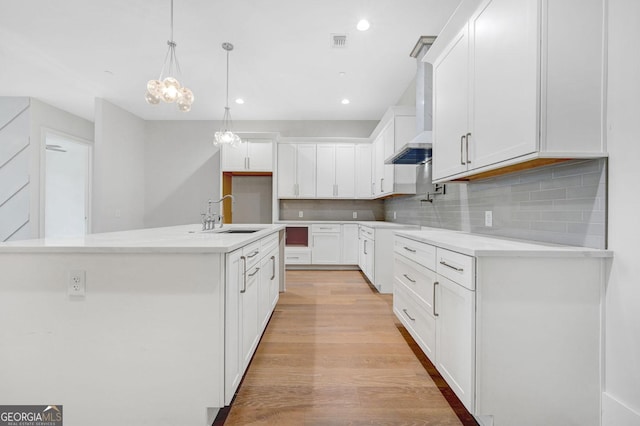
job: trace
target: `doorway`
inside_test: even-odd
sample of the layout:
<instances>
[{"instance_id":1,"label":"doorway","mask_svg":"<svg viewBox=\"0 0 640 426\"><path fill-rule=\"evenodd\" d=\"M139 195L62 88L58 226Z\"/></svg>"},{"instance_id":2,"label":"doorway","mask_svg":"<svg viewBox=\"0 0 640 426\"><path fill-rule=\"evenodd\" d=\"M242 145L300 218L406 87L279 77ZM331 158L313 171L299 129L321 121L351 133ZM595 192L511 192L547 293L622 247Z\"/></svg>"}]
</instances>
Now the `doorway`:
<instances>
[{"instance_id":1,"label":"doorway","mask_svg":"<svg viewBox=\"0 0 640 426\"><path fill-rule=\"evenodd\" d=\"M92 146L90 142L52 131L46 131L44 138L45 145L44 156L43 203L44 211L42 217L44 218L42 235L46 238L69 237L80 237L90 232Z\"/></svg>"}]
</instances>

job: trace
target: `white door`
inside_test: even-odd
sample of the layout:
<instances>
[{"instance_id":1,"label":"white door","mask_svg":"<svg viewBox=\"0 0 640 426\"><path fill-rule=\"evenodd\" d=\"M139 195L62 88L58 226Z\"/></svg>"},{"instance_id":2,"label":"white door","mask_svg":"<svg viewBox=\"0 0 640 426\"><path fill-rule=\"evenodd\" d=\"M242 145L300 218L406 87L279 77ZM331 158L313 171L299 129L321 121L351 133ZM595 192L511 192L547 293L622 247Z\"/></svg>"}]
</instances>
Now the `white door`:
<instances>
[{"instance_id":1,"label":"white door","mask_svg":"<svg viewBox=\"0 0 640 426\"><path fill-rule=\"evenodd\" d=\"M340 237L340 233L314 233L312 236L312 264L340 264L340 249L341 251Z\"/></svg>"},{"instance_id":2,"label":"white door","mask_svg":"<svg viewBox=\"0 0 640 426\"><path fill-rule=\"evenodd\" d=\"M467 170L466 146L465 139L468 132L468 99L469 45L468 28L465 27L442 54L434 64L434 87L433 94L434 98L433 121L433 180L453 175Z\"/></svg>"},{"instance_id":3,"label":"white door","mask_svg":"<svg viewBox=\"0 0 640 426\"><path fill-rule=\"evenodd\" d=\"M303 198L316 198L316 144L297 144L297 171L298 197Z\"/></svg>"},{"instance_id":4,"label":"white door","mask_svg":"<svg viewBox=\"0 0 640 426\"><path fill-rule=\"evenodd\" d=\"M339 198L355 198L355 146L351 144L347 145L336 145L335 156L335 181L336 187L335 192L335 196Z\"/></svg>"},{"instance_id":5,"label":"white door","mask_svg":"<svg viewBox=\"0 0 640 426\"><path fill-rule=\"evenodd\" d=\"M469 146L472 153L470 168L480 167L536 151L538 145L537 98L538 52L539 47L538 24L538 0L513 1L509 0L489 0L470 21L470 48L472 55L473 82L471 96L472 102Z\"/></svg>"},{"instance_id":6,"label":"white door","mask_svg":"<svg viewBox=\"0 0 640 426\"><path fill-rule=\"evenodd\" d=\"M295 144L278 144L278 174L277 172L278 194L278 198L294 198L297 193L296 170L296 164L297 150Z\"/></svg>"},{"instance_id":7,"label":"white door","mask_svg":"<svg viewBox=\"0 0 640 426\"><path fill-rule=\"evenodd\" d=\"M358 225L354 224L342 224L342 257L341 264L354 265L359 264L358 245L358 231L359 233Z\"/></svg>"},{"instance_id":8,"label":"white door","mask_svg":"<svg viewBox=\"0 0 640 426\"><path fill-rule=\"evenodd\" d=\"M91 143L81 141L55 133L47 133L45 137L44 192L44 238L84 236L89 230L91 174Z\"/></svg>"},{"instance_id":9,"label":"white door","mask_svg":"<svg viewBox=\"0 0 640 426\"><path fill-rule=\"evenodd\" d=\"M247 168L247 148L248 142L243 139L238 146L222 145L221 149L222 161L222 171L245 171Z\"/></svg>"},{"instance_id":10,"label":"white door","mask_svg":"<svg viewBox=\"0 0 640 426\"><path fill-rule=\"evenodd\" d=\"M316 166L316 196L319 197L331 198L335 197L336 152L336 146L333 144L318 144L316 149L317 151Z\"/></svg>"},{"instance_id":11,"label":"white door","mask_svg":"<svg viewBox=\"0 0 640 426\"><path fill-rule=\"evenodd\" d=\"M440 275L437 275L436 296L434 303L436 315L436 367L440 373L468 410L473 412L474 391L475 332L475 293Z\"/></svg>"},{"instance_id":12,"label":"white door","mask_svg":"<svg viewBox=\"0 0 640 426\"><path fill-rule=\"evenodd\" d=\"M273 144L271 140L266 139L262 140L257 139L248 141L247 156L247 169L254 171L273 171Z\"/></svg>"},{"instance_id":13,"label":"white door","mask_svg":"<svg viewBox=\"0 0 640 426\"><path fill-rule=\"evenodd\" d=\"M355 148L355 186L356 198L363 198L368 199L373 196L372 189L372 177L371 173L372 157L372 144L357 144Z\"/></svg>"}]
</instances>

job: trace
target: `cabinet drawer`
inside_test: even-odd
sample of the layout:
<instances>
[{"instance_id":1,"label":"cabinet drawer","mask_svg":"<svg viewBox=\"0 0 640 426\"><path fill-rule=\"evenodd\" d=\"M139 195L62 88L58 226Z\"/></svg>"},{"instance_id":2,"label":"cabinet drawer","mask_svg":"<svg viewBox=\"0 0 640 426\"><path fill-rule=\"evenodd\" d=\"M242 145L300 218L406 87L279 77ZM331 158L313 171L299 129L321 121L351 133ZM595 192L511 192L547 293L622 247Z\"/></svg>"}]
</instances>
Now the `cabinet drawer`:
<instances>
[{"instance_id":1,"label":"cabinet drawer","mask_svg":"<svg viewBox=\"0 0 640 426\"><path fill-rule=\"evenodd\" d=\"M360 238L365 238L374 239L375 237L375 233L374 229L369 227L363 226L361 225L359 228L359 232Z\"/></svg>"},{"instance_id":2,"label":"cabinet drawer","mask_svg":"<svg viewBox=\"0 0 640 426\"><path fill-rule=\"evenodd\" d=\"M257 241L248 245L243 248L243 255L246 260L246 269L248 270L255 264L259 261L261 257L260 252L261 254L261 241Z\"/></svg>"},{"instance_id":3,"label":"cabinet drawer","mask_svg":"<svg viewBox=\"0 0 640 426\"><path fill-rule=\"evenodd\" d=\"M453 281L470 290L475 290L475 261L474 257L469 256L437 247L436 252L437 257L436 272L441 275Z\"/></svg>"},{"instance_id":4,"label":"cabinet drawer","mask_svg":"<svg viewBox=\"0 0 640 426\"><path fill-rule=\"evenodd\" d=\"M403 284L417 295L419 299L424 305L428 312L433 312L433 301L434 283L436 280L436 273L414 262L409 260L397 254L394 257L394 285Z\"/></svg>"},{"instance_id":5,"label":"cabinet drawer","mask_svg":"<svg viewBox=\"0 0 640 426\"><path fill-rule=\"evenodd\" d=\"M311 264L311 253L310 249L306 248L302 249L295 249L285 248L285 264Z\"/></svg>"},{"instance_id":6,"label":"cabinet drawer","mask_svg":"<svg viewBox=\"0 0 640 426\"><path fill-rule=\"evenodd\" d=\"M311 229L312 233L340 233L341 231L341 225L339 224L312 224Z\"/></svg>"},{"instance_id":7,"label":"cabinet drawer","mask_svg":"<svg viewBox=\"0 0 640 426\"><path fill-rule=\"evenodd\" d=\"M394 248L395 252L412 260L427 268L435 271L436 269L435 265L436 261L436 248L432 245L416 241L400 236L396 236L394 242Z\"/></svg>"},{"instance_id":8,"label":"cabinet drawer","mask_svg":"<svg viewBox=\"0 0 640 426\"><path fill-rule=\"evenodd\" d=\"M262 239L261 242L261 252L264 253L269 253L275 248L278 246L279 233L275 233L275 234L269 236Z\"/></svg>"},{"instance_id":9,"label":"cabinet drawer","mask_svg":"<svg viewBox=\"0 0 640 426\"><path fill-rule=\"evenodd\" d=\"M414 339L432 362L435 362L436 323L435 317L431 316L421 304L415 302L410 293L402 284L394 286L393 306L394 312L399 319L405 326Z\"/></svg>"}]
</instances>

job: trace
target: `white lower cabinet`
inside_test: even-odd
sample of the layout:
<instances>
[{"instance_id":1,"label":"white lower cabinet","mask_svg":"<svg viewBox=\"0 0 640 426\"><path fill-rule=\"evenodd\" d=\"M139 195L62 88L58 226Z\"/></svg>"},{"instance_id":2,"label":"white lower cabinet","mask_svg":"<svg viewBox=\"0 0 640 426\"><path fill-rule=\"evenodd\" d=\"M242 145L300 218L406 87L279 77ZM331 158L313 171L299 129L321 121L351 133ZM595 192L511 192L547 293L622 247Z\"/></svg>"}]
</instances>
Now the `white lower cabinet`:
<instances>
[{"instance_id":1,"label":"white lower cabinet","mask_svg":"<svg viewBox=\"0 0 640 426\"><path fill-rule=\"evenodd\" d=\"M313 224L311 227L311 258L312 264L322 265L323 264L341 264L341 224Z\"/></svg>"},{"instance_id":2,"label":"white lower cabinet","mask_svg":"<svg viewBox=\"0 0 640 426\"><path fill-rule=\"evenodd\" d=\"M517 242L458 233L417 231L395 235L393 272L394 288L393 308L395 314L470 413L484 426L529 426L600 425L602 351L602 304L607 263L610 253L600 250Z\"/></svg>"},{"instance_id":3,"label":"white lower cabinet","mask_svg":"<svg viewBox=\"0 0 640 426\"><path fill-rule=\"evenodd\" d=\"M359 229L357 224L342 224L342 263L346 265L358 265L358 233Z\"/></svg>"},{"instance_id":4,"label":"white lower cabinet","mask_svg":"<svg viewBox=\"0 0 640 426\"><path fill-rule=\"evenodd\" d=\"M369 280L375 287L375 271L374 267L375 255L375 234L373 228L364 226L360 226L359 235L359 246L358 265L361 270Z\"/></svg>"},{"instance_id":5,"label":"white lower cabinet","mask_svg":"<svg viewBox=\"0 0 640 426\"><path fill-rule=\"evenodd\" d=\"M280 269L278 234L264 238L227 254L226 261L226 279L227 285L225 293L226 308L225 315L225 405L229 405L254 353L279 296Z\"/></svg>"}]
</instances>

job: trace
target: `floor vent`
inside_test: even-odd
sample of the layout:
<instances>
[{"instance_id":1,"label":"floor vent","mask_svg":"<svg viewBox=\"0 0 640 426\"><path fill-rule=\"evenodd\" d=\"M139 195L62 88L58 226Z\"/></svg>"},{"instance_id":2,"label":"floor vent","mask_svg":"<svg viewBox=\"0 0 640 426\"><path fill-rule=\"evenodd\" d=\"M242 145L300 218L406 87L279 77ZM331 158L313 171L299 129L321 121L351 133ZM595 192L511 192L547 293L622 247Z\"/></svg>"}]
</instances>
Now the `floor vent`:
<instances>
[{"instance_id":1,"label":"floor vent","mask_svg":"<svg viewBox=\"0 0 640 426\"><path fill-rule=\"evenodd\" d=\"M331 34L331 47L334 48L346 48L347 46L347 35L345 34Z\"/></svg>"}]
</instances>

